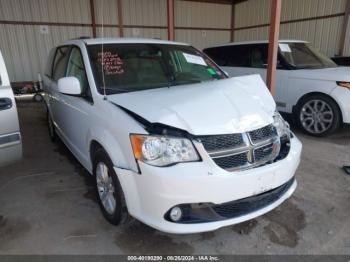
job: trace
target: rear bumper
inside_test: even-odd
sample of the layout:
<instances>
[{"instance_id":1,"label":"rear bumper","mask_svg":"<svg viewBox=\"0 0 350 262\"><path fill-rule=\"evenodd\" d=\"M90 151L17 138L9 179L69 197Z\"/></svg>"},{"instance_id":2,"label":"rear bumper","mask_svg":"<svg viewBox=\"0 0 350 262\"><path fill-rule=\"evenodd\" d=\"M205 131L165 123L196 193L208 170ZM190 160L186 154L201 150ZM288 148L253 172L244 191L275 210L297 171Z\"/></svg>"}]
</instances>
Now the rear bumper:
<instances>
[{"instance_id":1,"label":"rear bumper","mask_svg":"<svg viewBox=\"0 0 350 262\"><path fill-rule=\"evenodd\" d=\"M154 228L171 233L195 233L215 230L222 227L243 222L269 212L290 197L298 186L296 181L275 201L262 208L231 219L209 222L190 224L180 224L168 221L164 217L170 208L181 204L200 203L210 203L218 205L258 195L279 187L285 184L292 179L299 164L302 146L298 138L293 138L291 142L291 149L287 158L278 162L258 168L240 172L229 172L209 164L205 161L196 163L188 163L165 168L154 167L140 163L141 175L135 173L131 171L115 168L122 186L125 196L129 213L134 217Z\"/></svg>"}]
</instances>

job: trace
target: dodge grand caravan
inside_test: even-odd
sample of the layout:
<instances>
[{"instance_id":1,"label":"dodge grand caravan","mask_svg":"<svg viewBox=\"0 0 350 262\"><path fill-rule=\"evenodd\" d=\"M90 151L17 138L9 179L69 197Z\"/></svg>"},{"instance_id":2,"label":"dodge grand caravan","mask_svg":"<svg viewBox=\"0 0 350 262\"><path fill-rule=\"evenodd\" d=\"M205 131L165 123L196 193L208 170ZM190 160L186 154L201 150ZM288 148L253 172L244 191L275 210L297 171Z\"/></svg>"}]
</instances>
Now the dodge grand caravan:
<instances>
[{"instance_id":1,"label":"dodge grand caravan","mask_svg":"<svg viewBox=\"0 0 350 262\"><path fill-rule=\"evenodd\" d=\"M300 142L291 132L288 125L276 111L276 106L260 76L229 78L206 56L194 48L186 44L156 40L132 39L81 39L69 41L53 49L50 53L44 79L49 133L52 139L59 137L87 170L93 175L96 185L96 192L103 215L112 224L120 224L128 214L154 228L171 233L189 233L209 231L255 218L275 208L292 195L297 185L294 175L299 163L302 146Z\"/></svg>"},{"instance_id":2,"label":"dodge grand caravan","mask_svg":"<svg viewBox=\"0 0 350 262\"><path fill-rule=\"evenodd\" d=\"M287 113L293 114L296 121L304 132L310 135L317 136L323 136L328 135L336 131L343 123L350 124L350 68L337 66L333 61L314 48L307 42L296 40L281 40L279 44L278 65L276 79L276 91L275 98L279 111ZM232 76L239 76L253 74L259 74L264 79L266 78L268 50L268 45L267 41L258 41L254 42L248 42L234 43L205 49L204 52L210 56L217 63Z\"/></svg>"}]
</instances>

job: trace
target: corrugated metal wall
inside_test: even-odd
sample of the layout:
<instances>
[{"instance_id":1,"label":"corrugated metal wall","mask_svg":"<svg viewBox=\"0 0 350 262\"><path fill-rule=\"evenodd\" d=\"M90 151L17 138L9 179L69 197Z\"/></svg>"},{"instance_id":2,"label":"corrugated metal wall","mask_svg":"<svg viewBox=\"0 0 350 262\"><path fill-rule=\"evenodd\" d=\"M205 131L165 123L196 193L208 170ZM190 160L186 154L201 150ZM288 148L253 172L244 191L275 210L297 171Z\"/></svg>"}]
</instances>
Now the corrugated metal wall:
<instances>
[{"instance_id":1,"label":"corrugated metal wall","mask_svg":"<svg viewBox=\"0 0 350 262\"><path fill-rule=\"evenodd\" d=\"M36 80L38 72L43 72L49 50L54 46L68 39L83 35L90 35L92 30L88 27L73 27L51 26L49 28L49 34L41 34L39 26L19 25L0 25L0 47L4 57L11 81L25 81Z\"/></svg>"},{"instance_id":2,"label":"corrugated metal wall","mask_svg":"<svg viewBox=\"0 0 350 262\"><path fill-rule=\"evenodd\" d=\"M59 23L66 23L83 24L83 26L48 26L46 34L41 32L42 25L0 24L0 47L2 51L8 68L11 81L28 81L37 79L37 74L44 70L47 54L52 47L68 39L84 36L92 36L90 0L0 0L0 20L24 22ZM124 37L138 37L167 39L167 5L166 0L122 0L122 16L124 27ZM195 3L176 0L175 18L177 27L201 27L230 29L231 10L230 5L199 3ZM118 9L117 0L94 0L97 37L118 37L120 33L118 25ZM230 30L189 30L177 29L176 34L176 40L190 43L199 48L219 43L228 42L230 38ZM102 31L101 23L107 25Z\"/></svg>"},{"instance_id":3,"label":"corrugated metal wall","mask_svg":"<svg viewBox=\"0 0 350 262\"><path fill-rule=\"evenodd\" d=\"M346 36L345 46L344 51L345 49L345 54L343 55L350 56L350 21L349 19L348 24Z\"/></svg>"},{"instance_id":4,"label":"corrugated metal wall","mask_svg":"<svg viewBox=\"0 0 350 262\"><path fill-rule=\"evenodd\" d=\"M0 47L6 63L11 81L28 81L37 79L37 74L43 71L45 65L48 52L54 46L65 40L81 36L92 36L92 29L88 26L47 26L47 33L41 33L42 26L38 25L26 25L0 24ZM71 23L90 24L90 11L89 0L29 0L0 0L0 19L10 21L42 22Z\"/></svg>"},{"instance_id":5,"label":"corrugated metal wall","mask_svg":"<svg viewBox=\"0 0 350 262\"><path fill-rule=\"evenodd\" d=\"M312 17L325 16L335 16L321 19L281 24L280 39L299 39L309 41L326 54L332 56L338 52L340 44L340 37L344 16L338 15L344 13L346 0L283 0L282 7L281 21L299 20ZM271 0L251 0L246 2L238 4L236 7L235 28L241 28L265 24L269 23L271 8ZM235 41L256 40L261 40L268 39L268 26L263 26L258 28L253 28L235 31Z\"/></svg>"},{"instance_id":6,"label":"corrugated metal wall","mask_svg":"<svg viewBox=\"0 0 350 262\"><path fill-rule=\"evenodd\" d=\"M97 26L96 31L96 36L99 37L118 37L119 35L118 18L118 12L117 1L113 0L94 0L95 16L95 23L98 25L104 24L105 25L110 25L103 28L99 26ZM91 18L91 14L87 12L86 16ZM113 25L113 27L109 26Z\"/></svg>"},{"instance_id":7,"label":"corrugated metal wall","mask_svg":"<svg viewBox=\"0 0 350 262\"><path fill-rule=\"evenodd\" d=\"M134 25L155 26L167 26L167 6L166 1L162 0L123 0L123 23L126 25Z\"/></svg>"},{"instance_id":8,"label":"corrugated metal wall","mask_svg":"<svg viewBox=\"0 0 350 262\"><path fill-rule=\"evenodd\" d=\"M1 20L30 21L52 22L81 23L90 23L90 16L85 14L90 14L89 0L58 0L60 1L54 0L0 0L0 14Z\"/></svg>"},{"instance_id":9,"label":"corrugated metal wall","mask_svg":"<svg viewBox=\"0 0 350 262\"><path fill-rule=\"evenodd\" d=\"M92 36L90 0L0 0L0 20L11 21L15 23L9 24L0 23L0 46L7 64L11 81L28 81L37 79L37 73L43 72L48 52L53 46L68 39L84 36ZM190 43L199 49L216 44L226 43L230 41L231 13L231 5L175 0L175 36L177 41ZM167 39L167 5L166 0L122 0L122 18L124 26L123 32L125 37L141 37ZM281 38L307 39L329 55L334 55L339 48L339 40L344 16L336 16L323 19L281 24ZM250 0L236 5L235 20L235 41L267 39L271 4L271 0ZM283 0L282 21L301 19L317 16L331 15L343 13L345 9L346 0ZM97 37L118 37L120 33L117 0L94 0ZM350 26L346 39L346 51L350 56ZM58 25L42 26L46 23L66 23L66 25ZM266 24L264 26L241 30L239 28L249 27ZM107 26L102 30L101 26L102 22ZM27 22L26 26L17 22ZM40 24L33 25L33 21Z\"/></svg>"},{"instance_id":10,"label":"corrugated metal wall","mask_svg":"<svg viewBox=\"0 0 350 262\"><path fill-rule=\"evenodd\" d=\"M198 48L202 49L202 48L221 43L229 42L230 38L231 16L231 5L206 3L202 3L183 1L175 1L175 27L188 27L193 29L177 29L175 33L176 40L191 43ZM229 29L227 30L206 30L194 29L196 28L223 29Z\"/></svg>"},{"instance_id":11,"label":"corrugated metal wall","mask_svg":"<svg viewBox=\"0 0 350 262\"><path fill-rule=\"evenodd\" d=\"M98 0L94 0L95 14L95 20L96 24L103 24L101 23L112 25L118 25L118 12L117 1L115 0L102 0L104 1ZM92 19L91 18L90 13L85 14L88 18ZM115 32L112 30L110 30L110 32ZM107 30L105 28L105 31L109 31Z\"/></svg>"},{"instance_id":12,"label":"corrugated metal wall","mask_svg":"<svg viewBox=\"0 0 350 262\"><path fill-rule=\"evenodd\" d=\"M124 36L129 37L157 38L167 40L167 5L165 0L123 0L122 7L123 5L123 23L127 28L124 29ZM143 28L144 26L149 27L156 27L154 28ZM162 28L156 28L158 27L164 27Z\"/></svg>"}]
</instances>

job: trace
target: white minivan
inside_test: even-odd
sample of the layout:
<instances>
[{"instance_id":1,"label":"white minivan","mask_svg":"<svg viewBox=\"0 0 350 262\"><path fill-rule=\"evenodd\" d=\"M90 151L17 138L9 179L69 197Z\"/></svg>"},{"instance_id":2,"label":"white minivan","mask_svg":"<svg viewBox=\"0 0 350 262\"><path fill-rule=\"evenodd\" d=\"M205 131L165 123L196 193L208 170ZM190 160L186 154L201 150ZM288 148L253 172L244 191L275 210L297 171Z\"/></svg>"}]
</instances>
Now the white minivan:
<instances>
[{"instance_id":1,"label":"white minivan","mask_svg":"<svg viewBox=\"0 0 350 262\"><path fill-rule=\"evenodd\" d=\"M273 99L259 76L229 78L206 55L186 44L158 40L113 38L109 39L85 39L71 40L51 50L44 79L49 131L52 139L59 137L81 163L94 177L100 206L105 218L113 224L119 224L127 214L154 228L171 233L189 233L209 231L249 220L272 210L292 195L298 185L294 176L299 164L302 146L300 142L291 132L288 125L278 113Z\"/></svg>"},{"instance_id":2,"label":"white minivan","mask_svg":"<svg viewBox=\"0 0 350 262\"><path fill-rule=\"evenodd\" d=\"M321 53L306 42L297 40L280 40L279 45L278 63L277 67L275 100L279 111L293 114L296 121L303 131L308 134L315 136L323 136L328 135L336 131L343 123L350 124L350 67L338 67L332 60ZM227 44L204 49L204 52L209 56L231 76L238 76L254 74L258 74L265 80L266 76L268 56L268 41L255 41L253 42L240 42Z\"/></svg>"}]
</instances>

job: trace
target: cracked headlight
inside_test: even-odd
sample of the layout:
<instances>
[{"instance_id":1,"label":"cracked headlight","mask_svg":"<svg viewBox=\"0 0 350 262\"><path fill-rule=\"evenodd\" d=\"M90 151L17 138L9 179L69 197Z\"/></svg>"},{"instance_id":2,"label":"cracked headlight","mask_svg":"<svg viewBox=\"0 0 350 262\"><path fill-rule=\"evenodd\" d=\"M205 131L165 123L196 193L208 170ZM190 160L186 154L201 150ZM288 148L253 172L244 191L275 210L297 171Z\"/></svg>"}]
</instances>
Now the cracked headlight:
<instances>
[{"instance_id":1,"label":"cracked headlight","mask_svg":"<svg viewBox=\"0 0 350 262\"><path fill-rule=\"evenodd\" d=\"M139 135L130 135L131 141L135 158L148 164L161 167L172 165L179 163L199 161L200 158L193 144L189 139L183 138L179 138L163 136Z\"/></svg>"},{"instance_id":2,"label":"cracked headlight","mask_svg":"<svg viewBox=\"0 0 350 262\"><path fill-rule=\"evenodd\" d=\"M273 125L274 125L277 131L277 134L281 137L286 136L290 137L290 133L291 133L289 124L288 124L278 112L275 112L274 117L273 115L274 121Z\"/></svg>"}]
</instances>

